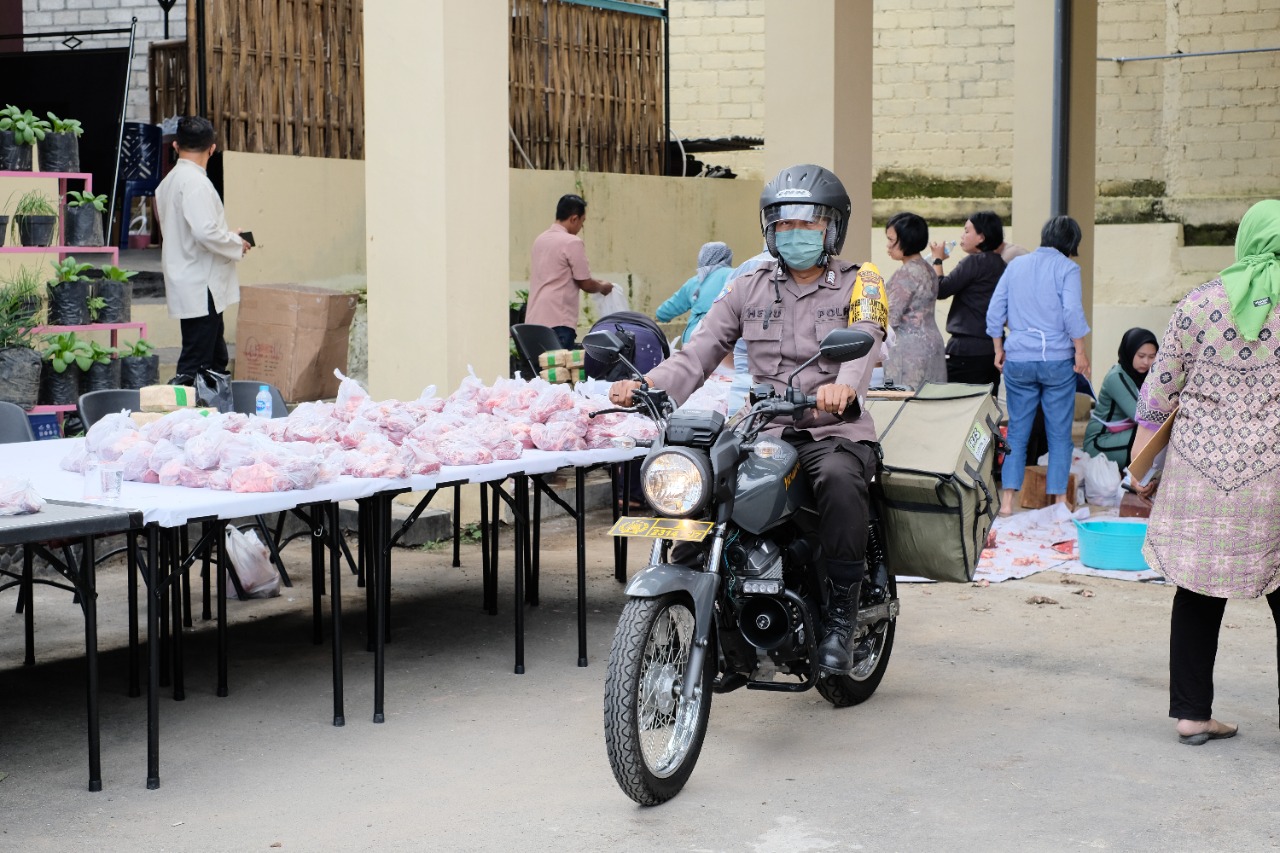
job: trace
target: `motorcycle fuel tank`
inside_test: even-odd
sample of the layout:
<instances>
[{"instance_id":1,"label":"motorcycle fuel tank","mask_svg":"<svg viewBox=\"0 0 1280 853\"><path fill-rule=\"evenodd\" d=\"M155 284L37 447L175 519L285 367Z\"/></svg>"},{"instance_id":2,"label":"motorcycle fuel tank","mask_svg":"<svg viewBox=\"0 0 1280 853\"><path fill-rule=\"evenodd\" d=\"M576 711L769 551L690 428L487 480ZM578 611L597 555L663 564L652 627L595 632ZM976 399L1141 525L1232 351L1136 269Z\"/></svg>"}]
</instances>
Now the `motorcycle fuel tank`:
<instances>
[{"instance_id":1,"label":"motorcycle fuel tank","mask_svg":"<svg viewBox=\"0 0 1280 853\"><path fill-rule=\"evenodd\" d=\"M741 528L752 533L762 533L788 518L804 505L811 502L811 488L799 465L797 451L787 443L763 437L739 468L732 520Z\"/></svg>"}]
</instances>

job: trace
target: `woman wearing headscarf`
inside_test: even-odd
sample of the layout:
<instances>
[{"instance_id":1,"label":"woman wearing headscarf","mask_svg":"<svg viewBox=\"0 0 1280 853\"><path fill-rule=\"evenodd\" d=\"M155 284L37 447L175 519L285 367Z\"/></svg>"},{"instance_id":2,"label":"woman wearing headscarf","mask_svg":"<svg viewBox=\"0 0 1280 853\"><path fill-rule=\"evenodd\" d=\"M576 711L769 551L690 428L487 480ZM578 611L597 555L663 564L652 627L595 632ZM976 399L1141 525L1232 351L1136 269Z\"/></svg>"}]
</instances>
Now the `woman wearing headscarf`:
<instances>
[{"instance_id":1,"label":"woman wearing headscarf","mask_svg":"<svg viewBox=\"0 0 1280 853\"><path fill-rule=\"evenodd\" d=\"M690 318L682 336L682 344L687 342L700 321L710 309L732 272L732 251L724 242L708 242L701 247L698 256L696 273L656 310L656 318L662 322L668 322L688 312Z\"/></svg>"},{"instance_id":2,"label":"woman wearing headscarf","mask_svg":"<svg viewBox=\"0 0 1280 853\"><path fill-rule=\"evenodd\" d=\"M1213 719L1213 671L1226 599L1266 597L1277 625L1277 653L1280 660L1280 314L1280 200L1267 200L1254 205L1241 220L1236 240L1236 261L1216 279L1193 290L1176 307L1137 405L1138 435L1132 452L1139 454L1159 426L1174 415L1159 496L1153 508L1143 553L1148 563L1176 586L1171 615L1169 711L1182 743L1196 745L1234 735L1238 728Z\"/></svg>"},{"instance_id":3,"label":"woman wearing headscarf","mask_svg":"<svg viewBox=\"0 0 1280 853\"><path fill-rule=\"evenodd\" d=\"M1158 351L1158 340L1151 331L1141 328L1132 328L1125 333L1121 340L1118 351L1118 361L1107 374L1098 392L1097 400L1084 436L1083 450L1091 456L1105 455L1122 470L1129 464L1131 447L1136 435L1135 416L1139 393Z\"/></svg>"}]
</instances>

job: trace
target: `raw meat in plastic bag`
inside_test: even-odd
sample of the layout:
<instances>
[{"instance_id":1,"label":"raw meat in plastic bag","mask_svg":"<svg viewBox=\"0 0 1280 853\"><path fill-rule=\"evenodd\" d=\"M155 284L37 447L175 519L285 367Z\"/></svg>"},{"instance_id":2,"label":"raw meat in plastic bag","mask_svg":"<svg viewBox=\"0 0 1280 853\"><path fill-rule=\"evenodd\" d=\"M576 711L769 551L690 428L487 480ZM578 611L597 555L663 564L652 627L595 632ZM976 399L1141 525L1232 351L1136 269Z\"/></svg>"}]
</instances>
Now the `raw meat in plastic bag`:
<instances>
[{"instance_id":1,"label":"raw meat in plastic bag","mask_svg":"<svg viewBox=\"0 0 1280 853\"><path fill-rule=\"evenodd\" d=\"M220 461L222 444L233 435L217 425L203 433L191 437L186 443L184 450L187 462L196 468L203 470L208 470L218 467Z\"/></svg>"},{"instance_id":2,"label":"raw meat in plastic bag","mask_svg":"<svg viewBox=\"0 0 1280 853\"><path fill-rule=\"evenodd\" d=\"M79 443L76 447L63 457L59 464L61 469L76 473L83 473L86 464L89 458L87 452L83 443Z\"/></svg>"},{"instance_id":3,"label":"raw meat in plastic bag","mask_svg":"<svg viewBox=\"0 0 1280 853\"><path fill-rule=\"evenodd\" d=\"M574 424L561 422L549 424L536 423L531 428L531 435L537 449L545 451L578 451L587 449L584 434L575 428Z\"/></svg>"},{"instance_id":4,"label":"raw meat in plastic bag","mask_svg":"<svg viewBox=\"0 0 1280 853\"><path fill-rule=\"evenodd\" d=\"M538 394L529 407L528 414L530 421L537 424L545 423L550 416L557 412L570 410L574 408L573 396L567 385L552 385L548 383L547 387Z\"/></svg>"},{"instance_id":5,"label":"raw meat in plastic bag","mask_svg":"<svg viewBox=\"0 0 1280 853\"><path fill-rule=\"evenodd\" d=\"M44 506L45 502L28 481L24 479L13 477L0 477L0 516L7 516L27 514L39 512Z\"/></svg>"},{"instance_id":6,"label":"raw meat in plastic bag","mask_svg":"<svg viewBox=\"0 0 1280 853\"><path fill-rule=\"evenodd\" d=\"M458 389L448 397L447 405L460 404L473 404L477 406L487 398L488 390L482 381L475 375L474 370L468 367L468 376L461 381Z\"/></svg>"},{"instance_id":7,"label":"raw meat in plastic bag","mask_svg":"<svg viewBox=\"0 0 1280 853\"><path fill-rule=\"evenodd\" d=\"M362 417L358 417L345 426L339 434L338 439L341 446L346 449L354 449L373 436L383 437L382 431L378 425Z\"/></svg>"},{"instance_id":8,"label":"raw meat in plastic bag","mask_svg":"<svg viewBox=\"0 0 1280 853\"><path fill-rule=\"evenodd\" d=\"M409 474L420 475L430 475L439 471L442 464L434 449L434 445L426 442L407 438L401 446L401 457Z\"/></svg>"},{"instance_id":9,"label":"raw meat in plastic bag","mask_svg":"<svg viewBox=\"0 0 1280 853\"><path fill-rule=\"evenodd\" d=\"M181 486L193 488L207 488L209 481L209 472L199 468L192 467L185 460L178 458L166 462L158 472L159 484L166 486Z\"/></svg>"},{"instance_id":10,"label":"raw meat in plastic bag","mask_svg":"<svg viewBox=\"0 0 1280 853\"><path fill-rule=\"evenodd\" d=\"M335 369L334 374L340 381L334 408L335 417L344 421L350 421L369 400L369 395L359 382L342 374L339 370Z\"/></svg>"},{"instance_id":11,"label":"raw meat in plastic bag","mask_svg":"<svg viewBox=\"0 0 1280 853\"><path fill-rule=\"evenodd\" d=\"M138 427L132 420L127 413L123 411L106 415L92 426L86 434L85 446L88 453L98 456L100 448L119 439L122 433L138 433Z\"/></svg>"},{"instance_id":12,"label":"raw meat in plastic bag","mask_svg":"<svg viewBox=\"0 0 1280 853\"><path fill-rule=\"evenodd\" d=\"M284 436L289 440L300 441L325 441L335 439L342 427L342 421L350 418L339 420L336 406L325 403L301 403L285 420Z\"/></svg>"},{"instance_id":13,"label":"raw meat in plastic bag","mask_svg":"<svg viewBox=\"0 0 1280 853\"><path fill-rule=\"evenodd\" d=\"M132 445L122 453L117 462L122 466L124 480L134 482L145 482L147 475L150 470L150 459L155 446L152 442L142 439Z\"/></svg>"},{"instance_id":14,"label":"raw meat in plastic bag","mask_svg":"<svg viewBox=\"0 0 1280 853\"><path fill-rule=\"evenodd\" d=\"M346 451L343 457L343 473L358 478L382 478L401 479L409 475L400 450L382 435L373 435L354 449Z\"/></svg>"},{"instance_id":15,"label":"raw meat in plastic bag","mask_svg":"<svg viewBox=\"0 0 1280 853\"><path fill-rule=\"evenodd\" d=\"M493 452L464 435L452 434L439 439L436 444L436 453L443 465L453 466L476 465L488 464L494 460Z\"/></svg>"},{"instance_id":16,"label":"raw meat in plastic bag","mask_svg":"<svg viewBox=\"0 0 1280 853\"><path fill-rule=\"evenodd\" d=\"M175 459L180 460L184 458L184 450L167 439L160 439L153 448L149 462L149 469L158 475L166 463Z\"/></svg>"}]
</instances>

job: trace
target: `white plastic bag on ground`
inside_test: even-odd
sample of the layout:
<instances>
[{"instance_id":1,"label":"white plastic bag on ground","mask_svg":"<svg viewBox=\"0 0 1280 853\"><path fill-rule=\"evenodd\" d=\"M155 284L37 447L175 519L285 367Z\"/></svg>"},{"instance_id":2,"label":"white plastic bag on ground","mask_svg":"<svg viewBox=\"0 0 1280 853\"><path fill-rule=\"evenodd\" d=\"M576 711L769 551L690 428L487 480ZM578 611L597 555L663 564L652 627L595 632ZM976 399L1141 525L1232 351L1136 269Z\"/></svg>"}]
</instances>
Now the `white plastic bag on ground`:
<instances>
[{"instance_id":1,"label":"white plastic bag on ground","mask_svg":"<svg viewBox=\"0 0 1280 853\"><path fill-rule=\"evenodd\" d=\"M1119 468L1116 463L1103 454L1087 458L1083 466L1084 474L1083 480L1086 499L1088 503L1097 506L1118 506L1122 497L1121 486L1122 478Z\"/></svg>"},{"instance_id":2,"label":"white plastic bag on ground","mask_svg":"<svg viewBox=\"0 0 1280 853\"><path fill-rule=\"evenodd\" d=\"M229 525L226 532L227 553L246 594L253 598L266 598L279 596L280 577L270 558L267 548L255 532L245 533ZM234 587L228 576L227 585L228 597L234 595Z\"/></svg>"}]
</instances>

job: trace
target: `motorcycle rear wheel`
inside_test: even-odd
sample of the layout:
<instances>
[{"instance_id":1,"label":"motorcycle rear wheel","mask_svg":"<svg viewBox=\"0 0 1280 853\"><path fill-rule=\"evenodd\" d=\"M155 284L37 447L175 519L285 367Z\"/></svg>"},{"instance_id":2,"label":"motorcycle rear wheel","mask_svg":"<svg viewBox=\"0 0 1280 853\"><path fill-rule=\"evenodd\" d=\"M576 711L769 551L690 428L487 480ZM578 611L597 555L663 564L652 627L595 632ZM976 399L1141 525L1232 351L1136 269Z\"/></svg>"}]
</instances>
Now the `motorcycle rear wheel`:
<instances>
[{"instance_id":1,"label":"motorcycle rear wheel","mask_svg":"<svg viewBox=\"0 0 1280 853\"><path fill-rule=\"evenodd\" d=\"M872 629L872 638L870 644L870 654L856 665L849 675L835 675L819 678L816 684L817 691L835 707L849 707L863 703L874 694L884 676L892 650L896 628L896 619L884 622ZM890 575L886 599L896 598L896 580Z\"/></svg>"},{"instance_id":2,"label":"motorcycle rear wheel","mask_svg":"<svg viewBox=\"0 0 1280 853\"><path fill-rule=\"evenodd\" d=\"M657 805L674 797L683 788L697 761L707 729L715 664L714 652L708 655L701 677L700 693L689 702L679 696L693 644L695 619L691 604L686 597L671 594L653 599L630 599L623 609L610 652L604 696L604 730L609 761L616 780L623 792L640 805Z\"/></svg>"}]
</instances>

